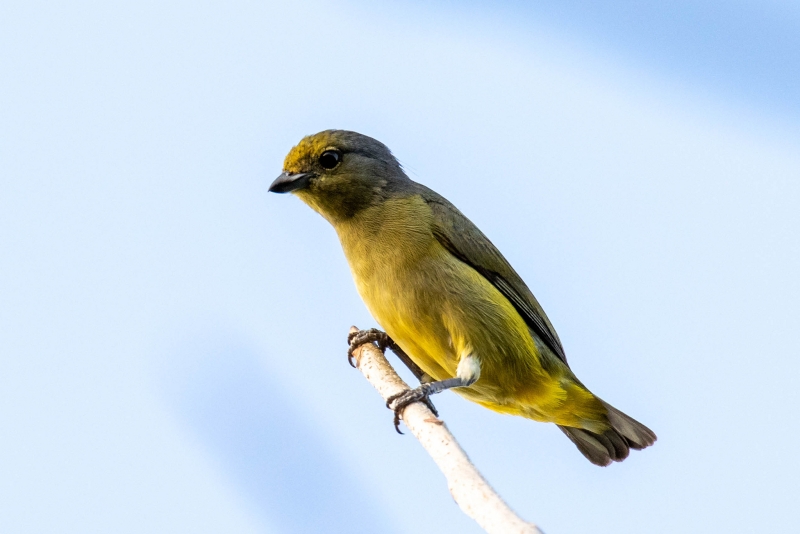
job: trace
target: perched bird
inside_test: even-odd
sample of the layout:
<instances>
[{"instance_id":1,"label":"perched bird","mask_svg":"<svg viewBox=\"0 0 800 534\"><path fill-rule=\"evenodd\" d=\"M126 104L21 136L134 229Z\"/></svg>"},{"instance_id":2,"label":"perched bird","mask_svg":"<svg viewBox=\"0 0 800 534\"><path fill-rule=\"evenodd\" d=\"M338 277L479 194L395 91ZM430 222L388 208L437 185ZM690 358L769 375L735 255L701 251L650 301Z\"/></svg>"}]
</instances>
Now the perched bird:
<instances>
[{"instance_id":1,"label":"perched bird","mask_svg":"<svg viewBox=\"0 0 800 534\"><path fill-rule=\"evenodd\" d=\"M444 197L408 178L388 148L373 138L351 131L328 130L303 138L285 157L283 172L271 185L269 190L278 193L292 192L332 224L340 239L359 293L377 322L423 373L421 385L393 399L397 415L407 405L452 387L460 395L493 411L556 424L592 463L603 466L627 458L630 449L642 449L655 443L656 436L650 429L595 396L570 370L560 338L529 288L486 236Z\"/></svg>"}]
</instances>

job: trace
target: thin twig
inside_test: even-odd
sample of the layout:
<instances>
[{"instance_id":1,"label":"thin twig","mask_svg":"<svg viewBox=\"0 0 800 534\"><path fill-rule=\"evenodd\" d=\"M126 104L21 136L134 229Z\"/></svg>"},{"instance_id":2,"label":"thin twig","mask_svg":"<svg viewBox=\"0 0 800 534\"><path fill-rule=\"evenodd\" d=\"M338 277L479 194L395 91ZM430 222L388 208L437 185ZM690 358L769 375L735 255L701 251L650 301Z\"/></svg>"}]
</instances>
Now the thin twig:
<instances>
[{"instance_id":1,"label":"thin twig","mask_svg":"<svg viewBox=\"0 0 800 534\"><path fill-rule=\"evenodd\" d=\"M402 414L404 423L433 459L445 476L451 494L463 512L473 519L489 534L543 534L534 524L526 522L514 513L477 470L444 423L439 419L422 402L416 402L405 408ZM408 385L399 377L375 344L365 343L352 352L358 368L369 382L385 400L393 395L409 389ZM351 332L358 331L357 327L352 327Z\"/></svg>"}]
</instances>

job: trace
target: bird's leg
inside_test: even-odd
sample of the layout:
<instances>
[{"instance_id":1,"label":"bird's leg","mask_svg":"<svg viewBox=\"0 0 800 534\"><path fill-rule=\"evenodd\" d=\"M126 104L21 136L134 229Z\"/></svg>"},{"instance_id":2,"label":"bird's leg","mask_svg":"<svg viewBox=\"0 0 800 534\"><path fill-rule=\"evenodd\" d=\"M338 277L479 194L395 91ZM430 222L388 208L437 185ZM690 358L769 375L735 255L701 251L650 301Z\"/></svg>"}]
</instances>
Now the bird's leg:
<instances>
[{"instance_id":1,"label":"bird's leg","mask_svg":"<svg viewBox=\"0 0 800 534\"><path fill-rule=\"evenodd\" d=\"M349 345L348 354L348 361L351 366L355 367L353 353L356 348L365 343L369 343L376 342L380 351L385 353L387 347L393 351L404 365L411 371L421 384L433 382L433 379L418 366L386 333L374 328L370 329L353 332L348 335L348 341ZM434 414L438 417L438 412L430 399L426 397L423 401Z\"/></svg>"},{"instance_id":2,"label":"bird's leg","mask_svg":"<svg viewBox=\"0 0 800 534\"><path fill-rule=\"evenodd\" d=\"M422 370L403 350L402 348L389 338L388 348L390 348L400 360L414 375L420 383L426 383L433 382L433 378Z\"/></svg>"},{"instance_id":3,"label":"bird's leg","mask_svg":"<svg viewBox=\"0 0 800 534\"><path fill-rule=\"evenodd\" d=\"M380 351L384 353L386 348L390 348L414 375L421 383L431 382L434 380L422 370L386 333L374 328L353 332L348 335L348 362L354 367L353 353L356 348L365 343L376 342Z\"/></svg>"},{"instance_id":4,"label":"bird's leg","mask_svg":"<svg viewBox=\"0 0 800 534\"><path fill-rule=\"evenodd\" d=\"M411 371L421 384L426 384L434 382L433 378L422 370L403 350L400 346L390 339L389 347L406 367ZM435 416L438 417L438 411L429 397L426 397L422 400Z\"/></svg>"},{"instance_id":5,"label":"bird's leg","mask_svg":"<svg viewBox=\"0 0 800 534\"><path fill-rule=\"evenodd\" d=\"M460 360L455 377L444 380L424 383L416 388L407 390L389 397L386 403L387 407L394 411L394 423L396 431L402 434L399 428L400 417L404 409L412 403L420 401L429 404L429 396L456 387L468 387L477 381L480 376L480 363L474 355L468 354Z\"/></svg>"}]
</instances>

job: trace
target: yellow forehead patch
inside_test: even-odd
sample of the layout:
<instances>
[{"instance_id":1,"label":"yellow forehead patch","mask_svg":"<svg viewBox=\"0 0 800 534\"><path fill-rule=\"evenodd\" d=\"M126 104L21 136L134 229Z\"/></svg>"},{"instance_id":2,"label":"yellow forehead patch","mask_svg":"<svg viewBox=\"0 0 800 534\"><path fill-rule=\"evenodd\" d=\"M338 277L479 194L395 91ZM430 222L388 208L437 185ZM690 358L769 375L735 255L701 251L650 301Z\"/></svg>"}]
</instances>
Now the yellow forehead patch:
<instances>
[{"instance_id":1,"label":"yellow forehead patch","mask_svg":"<svg viewBox=\"0 0 800 534\"><path fill-rule=\"evenodd\" d=\"M311 169L312 165L317 158L324 150L335 146L333 137L329 131L325 131L312 135L306 136L294 147L290 151L284 160L283 171L291 173L305 172Z\"/></svg>"},{"instance_id":2,"label":"yellow forehead patch","mask_svg":"<svg viewBox=\"0 0 800 534\"><path fill-rule=\"evenodd\" d=\"M315 169L317 160L324 151L330 149L337 149L344 153L352 152L357 153L364 157L372 158L383 162L388 165L399 167L399 164L386 146L372 138L356 132L344 130L327 130L304 137L296 146L291 149L284 161L284 171L292 173L307 172Z\"/></svg>"}]
</instances>

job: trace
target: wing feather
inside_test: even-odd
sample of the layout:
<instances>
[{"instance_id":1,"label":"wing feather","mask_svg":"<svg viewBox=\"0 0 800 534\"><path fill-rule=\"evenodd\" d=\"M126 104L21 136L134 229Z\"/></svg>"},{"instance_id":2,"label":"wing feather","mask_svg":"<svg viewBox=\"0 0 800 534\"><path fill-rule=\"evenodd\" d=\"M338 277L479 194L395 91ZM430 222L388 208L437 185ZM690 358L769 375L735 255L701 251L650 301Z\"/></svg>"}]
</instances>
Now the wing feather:
<instances>
[{"instance_id":1,"label":"wing feather","mask_svg":"<svg viewBox=\"0 0 800 534\"><path fill-rule=\"evenodd\" d=\"M567 363L563 347L554 328L540 305L528 287L499 251L481 231L451 203L436 193L417 183L420 188L422 196L433 212L434 222L433 234L436 238L451 254L477 271L498 289L511 303L522 317L532 332L563 362Z\"/></svg>"}]
</instances>

